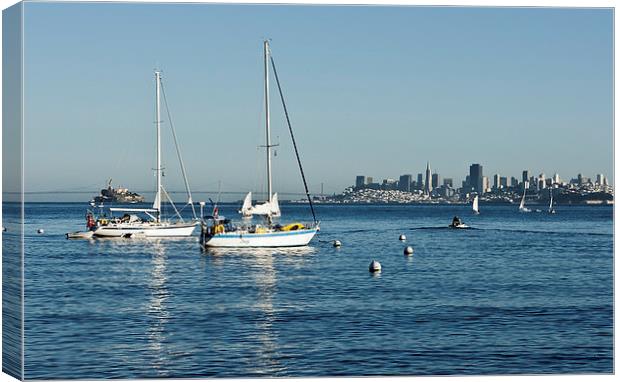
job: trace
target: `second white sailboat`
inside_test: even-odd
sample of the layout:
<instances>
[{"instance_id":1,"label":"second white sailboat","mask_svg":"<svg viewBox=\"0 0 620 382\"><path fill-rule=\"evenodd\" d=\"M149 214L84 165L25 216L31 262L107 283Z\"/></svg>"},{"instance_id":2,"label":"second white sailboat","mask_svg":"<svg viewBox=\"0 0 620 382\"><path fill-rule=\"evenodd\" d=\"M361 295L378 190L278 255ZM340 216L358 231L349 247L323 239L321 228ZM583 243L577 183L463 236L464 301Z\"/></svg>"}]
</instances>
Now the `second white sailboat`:
<instances>
[{"instance_id":1,"label":"second white sailboat","mask_svg":"<svg viewBox=\"0 0 620 382\"><path fill-rule=\"evenodd\" d=\"M185 222L164 188L162 184L163 167L161 161L161 116L160 107L161 71L155 71L156 89L156 162L156 173L157 183L155 197L152 208L143 209L135 208L110 208L110 212L125 212L121 218L109 217L98 217L93 234L96 237L130 237L134 236L155 237L186 237L191 235L199 223L196 219L190 222ZM162 200L166 196L177 215L178 221L171 221L162 219ZM191 207L195 219L195 213L189 185L176 139L176 135L173 130L175 141L188 196L188 203ZM145 214L148 218L140 218L137 213Z\"/></svg>"}]
</instances>

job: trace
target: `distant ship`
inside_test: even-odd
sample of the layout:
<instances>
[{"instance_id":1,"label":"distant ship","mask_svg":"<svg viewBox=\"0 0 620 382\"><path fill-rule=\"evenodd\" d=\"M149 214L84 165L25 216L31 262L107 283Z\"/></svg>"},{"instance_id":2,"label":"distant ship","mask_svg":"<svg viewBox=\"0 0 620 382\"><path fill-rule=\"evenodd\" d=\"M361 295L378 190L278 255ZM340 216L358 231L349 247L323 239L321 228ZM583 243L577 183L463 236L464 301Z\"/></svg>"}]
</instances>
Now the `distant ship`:
<instances>
[{"instance_id":1,"label":"distant ship","mask_svg":"<svg viewBox=\"0 0 620 382\"><path fill-rule=\"evenodd\" d=\"M126 188L113 188L111 184L112 184L112 179L109 179L107 188L100 191L100 195L94 197L94 202L98 204L105 203L138 203L144 201L144 197L136 193L130 191Z\"/></svg>"}]
</instances>

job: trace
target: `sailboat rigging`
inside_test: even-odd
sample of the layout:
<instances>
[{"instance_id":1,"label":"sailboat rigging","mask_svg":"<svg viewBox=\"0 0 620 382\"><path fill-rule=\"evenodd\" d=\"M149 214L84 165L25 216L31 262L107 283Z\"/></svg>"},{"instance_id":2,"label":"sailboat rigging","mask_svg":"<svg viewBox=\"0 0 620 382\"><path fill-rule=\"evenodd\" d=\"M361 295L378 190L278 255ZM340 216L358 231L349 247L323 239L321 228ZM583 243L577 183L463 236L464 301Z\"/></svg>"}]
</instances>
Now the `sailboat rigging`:
<instances>
[{"instance_id":1,"label":"sailboat rigging","mask_svg":"<svg viewBox=\"0 0 620 382\"><path fill-rule=\"evenodd\" d=\"M252 205L252 192L247 193L240 212L243 217L248 218L256 215L265 217L265 224L246 225L236 226L226 219L211 215L208 219L203 218L201 238L202 245L206 247L283 247L307 245L319 230L319 226L308 189L300 158L283 95L273 58L270 53L269 40L264 40L264 75L265 113L265 139L267 175L267 200L261 204ZM294 223L285 225L273 224L273 218L281 216L277 193L273 193L272 184L272 166L271 159L273 145L271 141L269 84L269 63L271 65L285 113L288 126L306 193L313 217L313 222L308 224Z\"/></svg>"},{"instance_id":2,"label":"sailboat rigging","mask_svg":"<svg viewBox=\"0 0 620 382\"><path fill-rule=\"evenodd\" d=\"M156 90L156 166L155 170L157 183L154 201L152 207L147 209L131 208L110 208L110 212L125 212L122 218L110 218L100 217L94 230L94 236L103 237L129 237L136 235L151 237L181 237L190 236L198 223L197 221L185 222L175 205L163 186L162 181L163 173L161 149L161 117L160 102L162 90L161 77L161 72L156 69L155 74ZM180 221L174 222L162 219L162 202L163 197L167 198ZM188 195L188 203L193 204L186 174L175 133L173 128L174 140L181 166L182 172ZM149 219L143 219L133 213L144 213ZM195 212L192 204L192 209L195 218ZM170 122L170 114L167 108L169 118Z\"/></svg>"}]
</instances>

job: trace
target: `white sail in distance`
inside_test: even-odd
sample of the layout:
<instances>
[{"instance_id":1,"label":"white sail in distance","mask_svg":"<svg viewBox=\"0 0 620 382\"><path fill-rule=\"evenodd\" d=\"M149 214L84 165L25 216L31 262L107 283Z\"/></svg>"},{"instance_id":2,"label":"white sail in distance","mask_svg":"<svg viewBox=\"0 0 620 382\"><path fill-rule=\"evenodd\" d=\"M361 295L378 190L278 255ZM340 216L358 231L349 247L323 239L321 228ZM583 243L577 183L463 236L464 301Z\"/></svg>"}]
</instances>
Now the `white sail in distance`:
<instances>
[{"instance_id":1,"label":"white sail in distance","mask_svg":"<svg viewBox=\"0 0 620 382\"><path fill-rule=\"evenodd\" d=\"M473 201L472 205L472 209L475 214L477 214L479 213L478 200L479 199L477 195L476 195Z\"/></svg>"},{"instance_id":2,"label":"white sail in distance","mask_svg":"<svg viewBox=\"0 0 620 382\"><path fill-rule=\"evenodd\" d=\"M551 213L555 213L554 209L553 208L553 192L554 191L550 190L550 200L548 212Z\"/></svg>"},{"instance_id":3,"label":"white sail in distance","mask_svg":"<svg viewBox=\"0 0 620 382\"><path fill-rule=\"evenodd\" d=\"M522 212L530 212L530 210L529 209L525 207L525 203L526 191L529 185L529 182L525 181L527 182L524 182L524 191L519 207L519 211Z\"/></svg>"}]
</instances>

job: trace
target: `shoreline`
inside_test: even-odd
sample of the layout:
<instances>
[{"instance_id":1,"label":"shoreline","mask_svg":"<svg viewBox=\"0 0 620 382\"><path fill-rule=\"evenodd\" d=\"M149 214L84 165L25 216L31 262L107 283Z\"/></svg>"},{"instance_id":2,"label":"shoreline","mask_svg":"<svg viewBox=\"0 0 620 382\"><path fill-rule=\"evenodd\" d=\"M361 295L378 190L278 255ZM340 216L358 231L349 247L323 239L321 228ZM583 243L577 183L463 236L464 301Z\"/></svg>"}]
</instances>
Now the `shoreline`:
<instances>
[{"instance_id":1,"label":"shoreline","mask_svg":"<svg viewBox=\"0 0 620 382\"><path fill-rule=\"evenodd\" d=\"M465 206L472 204L468 202L423 201L417 202L336 202L331 201L329 202L313 201L313 205L338 206L383 206L387 205L394 206L408 205L439 206ZM590 203L563 203L553 204L556 206L568 206L607 207L614 207L614 201L596 200ZM77 201L24 201L24 204L83 204L89 206L89 202ZM480 201L480 206L517 206L517 203L497 202L484 202ZM116 203L104 206L105 209L111 206L137 206L149 205L152 203L145 202L136 204L126 203ZM278 202L282 205L308 205L307 201L284 201ZM242 200L237 202L221 202L217 205L224 206L238 206L242 204ZM547 202L530 201L526 205L547 206ZM3 201L3 204L17 205L22 203L19 201ZM183 203L179 201L175 204Z\"/></svg>"}]
</instances>

